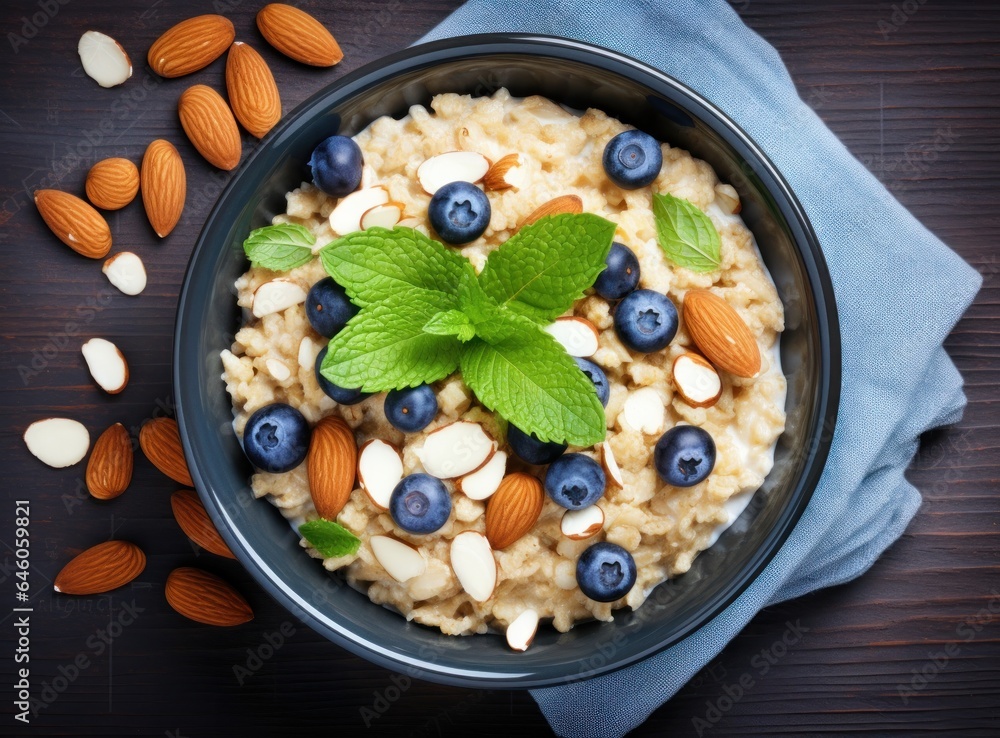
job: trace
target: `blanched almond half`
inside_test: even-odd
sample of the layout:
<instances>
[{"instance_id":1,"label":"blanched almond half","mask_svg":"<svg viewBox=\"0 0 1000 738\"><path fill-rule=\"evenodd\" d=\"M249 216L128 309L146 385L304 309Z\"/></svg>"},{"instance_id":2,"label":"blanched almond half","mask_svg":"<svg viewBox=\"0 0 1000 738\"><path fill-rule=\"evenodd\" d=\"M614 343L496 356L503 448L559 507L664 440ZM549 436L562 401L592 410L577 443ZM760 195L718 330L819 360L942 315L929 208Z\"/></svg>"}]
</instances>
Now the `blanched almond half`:
<instances>
[{"instance_id":1,"label":"blanched almond half","mask_svg":"<svg viewBox=\"0 0 1000 738\"><path fill-rule=\"evenodd\" d=\"M484 188L488 190L501 191L512 188L520 188L525 182L525 173L520 164L519 154L513 153L503 157L493 164L487 172L483 179Z\"/></svg>"},{"instance_id":2,"label":"blanched almond half","mask_svg":"<svg viewBox=\"0 0 1000 738\"><path fill-rule=\"evenodd\" d=\"M658 392L651 387L644 387L630 393L624 404L622 414L623 424L628 430L640 431L647 434L656 434L662 431L665 419L665 406Z\"/></svg>"},{"instance_id":3,"label":"blanched almond half","mask_svg":"<svg viewBox=\"0 0 1000 738\"><path fill-rule=\"evenodd\" d=\"M82 345L81 350L91 375L97 384L109 394L118 394L124 389L128 382L129 374L127 363L124 356L118 348L111 342L101 338L92 338Z\"/></svg>"},{"instance_id":4,"label":"blanched almond half","mask_svg":"<svg viewBox=\"0 0 1000 738\"><path fill-rule=\"evenodd\" d=\"M383 186L376 186L366 189L358 190L341 199L329 216L329 224L334 233L341 236L361 230L361 218L368 211L377 206L388 203L389 199L388 193Z\"/></svg>"},{"instance_id":5,"label":"blanched almond half","mask_svg":"<svg viewBox=\"0 0 1000 738\"><path fill-rule=\"evenodd\" d=\"M374 439L365 443L359 451L357 475L360 485L374 505L382 510L388 509L390 497L395 487L401 480L404 472L402 459L398 450L392 445L379 439Z\"/></svg>"},{"instance_id":6,"label":"blanched almond half","mask_svg":"<svg viewBox=\"0 0 1000 738\"><path fill-rule=\"evenodd\" d=\"M620 468L614 456L614 454L609 442L605 441L600 444L602 466L609 482L614 486L621 490L624 486Z\"/></svg>"},{"instance_id":7,"label":"blanched almond half","mask_svg":"<svg viewBox=\"0 0 1000 738\"><path fill-rule=\"evenodd\" d=\"M397 225L402 217L404 207L402 203L391 201L382 205L378 205L366 211L362 216L360 222L361 229L364 230L375 227L381 227L390 229Z\"/></svg>"},{"instance_id":8,"label":"blanched almond half","mask_svg":"<svg viewBox=\"0 0 1000 738\"><path fill-rule=\"evenodd\" d=\"M571 356L584 358L593 356L599 348L599 334L597 328L587 319L573 316L560 318L543 329L554 337L566 350Z\"/></svg>"},{"instance_id":9,"label":"blanched almond half","mask_svg":"<svg viewBox=\"0 0 1000 738\"><path fill-rule=\"evenodd\" d=\"M86 427L77 421L64 418L49 418L33 422L24 432L23 438L28 449L33 455L44 463L55 468L62 468L74 465L85 457L90 446L90 437Z\"/></svg>"},{"instance_id":10,"label":"blanched almond half","mask_svg":"<svg viewBox=\"0 0 1000 738\"><path fill-rule=\"evenodd\" d=\"M313 370L317 355L322 347L317 347L310 337L304 336L300 342L297 354L297 359L300 369Z\"/></svg>"},{"instance_id":11,"label":"blanched almond half","mask_svg":"<svg viewBox=\"0 0 1000 738\"><path fill-rule=\"evenodd\" d=\"M426 472L441 479L449 479L463 476L477 470L488 461L496 449L496 443L483 429L480 424L468 421L458 421L432 431L426 438L423 445L416 453Z\"/></svg>"},{"instance_id":12,"label":"blanched almond half","mask_svg":"<svg viewBox=\"0 0 1000 738\"><path fill-rule=\"evenodd\" d=\"M560 529L563 535L573 540L582 540L593 536L602 530L605 518L603 510L599 505L595 504L578 510L567 510L561 518Z\"/></svg>"},{"instance_id":13,"label":"blanched almond half","mask_svg":"<svg viewBox=\"0 0 1000 738\"><path fill-rule=\"evenodd\" d=\"M285 363L277 359L268 359L264 362L268 372L273 378L279 382L282 382L288 379L291 375L291 371Z\"/></svg>"},{"instance_id":14,"label":"blanched almond half","mask_svg":"<svg viewBox=\"0 0 1000 738\"><path fill-rule=\"evenodd\" d=\"M507 642L510 648L516 651L523 652L531 645L536 634L539 622L538 613L532 609L527 609L520 613L507 627L505 634Z\"/></svg>"},{"instance_id":15,"label":"blanched almond half","mask_svg":"<svg viewBox=\"0 0 1000 738\"><path fill-rule=\"evenodd\" d=\"M109 88L122 84L132 76L132 67L130 58L121 45L111 37L96 31L87 31L81 37L78 44L78 50L84 71L102 87Z\"/></svg>"},{"instance_id":16,"label":"blanched almond half","mask_svg":"<svg viewBox=\"0 0 1000 738\"><path fill-rule=\"evenodd\" d=\"M742 207L738 193L735 188L728 184L719 184L715 186L716 199L720 207L724 212L732 214L737 214L741 212Z\"/></svg>"},{"instance_id":17,"label":"blanched almond half","mask_svg":"<svg viewBox=\"0 0 1000 738\"><path fill-rule=\"evenodd\" d=\"M420 185L427 194L432 195L443 186L452 182L461 181L471 183L476 183L482 180L491 166L489 160L480 153L468 151L453 151L431 157L423 162L417 169L417 178Z\"/></svg>"},{"instance_id":18,"label":"blanched almond half","mask_svg":"<svg viewBox=\"0 0 1000 738\"><path fill-rule=\"evenodd\" d=\"M492 596L497 580L497 565L490 544L484 535L475 531L465 531L453 538L450 549L450 557L452 568L462 587L475 601L484 602Z\"/></svg>"},{"instance_id":19,"label":"blanched almond half","mask_svg":"<svg viewBox=\"0 0 1000 738\"><path fill-rule=\"evenodd\" d=\"M306 300L307 292L301 285L294 281L282 278L277 278L261 285L255 290L252 311L255 317L259 318L269 314L282 311L294 305L300 304Z\"/></svg>"},{"instance_id":20,"label":"blanched almond half","mask_svg":"<svg viewBox=\"0 0 1000 738\"><path fill-rule=\"evenodd\" d=\"M420 552L410 545L389 536L378 535L370 538L369 543L373 554L379 563L396 581L405 582L410 579L423 574L426 570L426 560Z\"/></svg>"},{"instance_id":21,"label":"blanched almond half","mask_svg":"<svg viewBox=\"0 0 1000 738\"><path fill-rule=\"evenodd\" d=\"M111 283L125 295L133 296L142 293L147 283L147 275L142 261L139 256L131 252L120 252L106 260L103 265L102 271Z\"/></svg>"},{"instance_id":22,"label":"blanched almond half","mask_svg":"<svg viewBox=\"0 0 1000 738\"><path fill-rule=\"evenodd\" d=\"M486 500L497 491L506 472L507 460L507 453L498 450L480 469L459 479L457 485L460 491L473 500Z\"/></svg>"},{"instance_id":23,"label":"blanched almond half","mask_svg":"<svg viewBox=\"0 0 1000 738\"><path fill-rule=\"evenodd\" d=\"M672 370L676 390L682 399L688 404L694 407L710 407L718 401L722 392L722 384L720 376L713 366L700 355L692 353L686 353L679 356L674 360Z\"/></svg>"}]
</instances>

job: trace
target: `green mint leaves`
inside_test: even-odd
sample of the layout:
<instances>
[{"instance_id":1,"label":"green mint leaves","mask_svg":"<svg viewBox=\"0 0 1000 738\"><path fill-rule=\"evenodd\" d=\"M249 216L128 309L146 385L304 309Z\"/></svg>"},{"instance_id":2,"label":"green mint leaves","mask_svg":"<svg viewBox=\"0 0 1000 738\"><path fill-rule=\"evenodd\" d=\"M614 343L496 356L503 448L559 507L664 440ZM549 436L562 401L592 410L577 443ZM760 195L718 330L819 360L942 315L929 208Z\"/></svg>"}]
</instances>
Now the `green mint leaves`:
<instances>
[{"instance_id":1,"label":"green mint leaves","mask_svg":"<svg viewBox=\"0 0 1000 738\"><path fill-rule=\"evenodd\" d=\"M336 385L371 392L405 388L442 379L460 368L466 383L488 409L539 439L589 447L603 440L606 431L604 412L593 385L559 343L541 328L570 308L602 271L614 236L615 224L592 214L563 214L542 219L526 227L491 254L480 276L463 256L409 228L374 228L341 237L320 252L324 267L362 310L331 340L320 373Z\"/></svg>"},{"instance_id":2,"label":"green mint leaves","mask_svg":"<svg viewBox=\"0 0 1000 738\"><path fill-rule=\"evenodd\" d=\"M720 252L721 244L719 235L709 217L691 202L666 194L653 194L653 209L659 244L665 254L673 263L697 272L709 272L720 268L721 262Z\"/></svg>"},{"instance_id":3,"label":"green mint leaves","mask_svg":"<svg viewBox=\"0 0 1000 738\"><path fill-rule=\"evenodd\" d=\"M295 224L277 224L256 229L250 233L243 245L246 256L253 265L276 271L287 271L307 263L313 256L312 247L316 241L312 233L302 226Z\"/></svg>"},{"instance_id":4,"label":"green mint leaves","mask_svg":"<svg viewBox=\"0 0 1000 738\"><path fill-rule=\"evenodd\" d=\"M338 557L355 554L360 546L360 539L347 529L336 522L320 518L302 524L299 528L299 532L302 537L325 558Z\"/></svg>"}]
</instances>

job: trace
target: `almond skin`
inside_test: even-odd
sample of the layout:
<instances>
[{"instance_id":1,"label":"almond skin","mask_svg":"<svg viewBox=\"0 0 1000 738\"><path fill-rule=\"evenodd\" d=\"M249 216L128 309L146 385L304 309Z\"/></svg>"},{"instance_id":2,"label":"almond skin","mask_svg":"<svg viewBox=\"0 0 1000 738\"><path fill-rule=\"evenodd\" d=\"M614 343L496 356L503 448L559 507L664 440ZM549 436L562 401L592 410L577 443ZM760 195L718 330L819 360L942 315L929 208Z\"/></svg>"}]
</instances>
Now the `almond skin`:
<instances>
[{"instance_id":1,"label":"almond skin","mask_svg":"<svg viewBox=\"0 0 1000 738\"><path fill-rule=\"evenodd\" d=\"M149 222L158 236L164 238L174 229L182 214L186 195L186 175L184 165L176 148L167 140L159 139L150 143L145 152L141 167L141 186L143 201Z\"/></svg>"},{"instance_id":2,"label":"almond skin","mask_svg":"<svg viewBox=\"0 0 1000 738\"><path fill-rule=\"evenodd\" d=\"M207 511L194 490L184 489L173 493L171 497L171 506L175 519L183 531L192 541L203 549L217 555L232 559L236 558L218 532Z\"/></svg>"},{"instance_id":3,"label":"almond skin","mask_svg":"<svg viewBox=\"0 0 1000 738\"><path fill-rule=\"evenodd\" d=\"M219 93L207 85L198 84L190 87L181 94L178 103L178 113L181 124L190 141L204 158L214 166L229 171L238 166L242 153L242 146L239 133L234 116L229 107Z\"/></svg>"},{"instance_id":4,"label":"almond skin","mask_svg":"<svg viewBox=\"0 0 1000 738\"><path fill-rule=\"evenodd\" d=\"M218 626L234 626L249 622L254 616L252 609L243 596L224 580L214 574L192 567L181 567L171 572L167 578L165 588L166 599L172 608L183 616L200 623Z\"/></svg>"},{"instance_id":5,"label":"almond skin","mask_svg":"<svg viewBox=\"0 0 1000 738\"><path fill-rule=\"evenodd\" d=\"M139 191L140 179L138 168L129 159L114 157L97 162L88 173L85 185L87 197L95 207L107 210L118 210L131 203Z\"/></svg>"},{"instance_id":6,"label":"almond skin","mask_svg":"<svg viewBox=\"0 0 1000 738\"><path fill-rule=\"evenodd\" d=\"M97 499L106 500L112 499L122 494L129 486L133 474L134 456L131 439L125 427L119 422L105 429L95 443L87 467L85 481L90 494Z\"/></svg>"},{"instance_id":7,"label":"almond skin","mask_svg":"<svg viewBox=\"0 0 1000 738\"><path fill-rule=\"evenodd\" d=\"M235 30L231 21L221 15L207 14L188 19L177 24L166 31L150 47L147 57L150 66L156 74L163 77L172 78L181 76L200 70L216 59L228 48L235 38Z\"/></svg>"},{"instance_id":8,"label":"almond skin","mask_svg":"<svg viewBox=\"0 0 1000 738\"><path fill-rule=\"evenodd\" d=\"M699 401L691 397L688 393L688 389L684 387L682 382L677 379L678 362L682 360L689 361L710 371L717 375L715 367L703 357L693 352L687 352L677 356L672 365L672 372L674 379L674 385L678 396L689 405L696 408L705 408L714 406L721 397L723 386L720 379L718 391L711 397L705 400Z\"/></svg>"},{"instance_id":9,"label":"almond skin","mask_svg":"<svg viewBox=\"0 0 1000 738\"><path fill-rule=\"evenodd\" d=\"M237 120L252 135L259 139L264 137L280 119L282 113L280 95L272 73L266 62L257 51L247 44L237 41L230 48L227 59L226 72L226 81L229 103Z\"/></svg>"},{"instance_id":10,"label":"almond skin","mask_svg":"<svg viewBox=\"0 0 1000 738\"><path fill-rule=\"evenodd\" d=\"M53 585L56 592L74 595L89 595L107 592L127 584L137 577L145 568L146 558L143 552L134 544L123 541L108 541L83 551L64 566L55 579Z\"/></svg>"},{"instance_id":11,"label":"almond skin","mask_svg":"<svg viewBox=\"0 0 1000 738\"><path fill-rule=\"evenodd\" d=\"M160 472L177 482L188 487L194 486L183 452L176 421L170 418L153 418L142 425L139 436L140 447L147 458Z\"/></svg>"},{"instance_id":12,"label":"almond skin","mask_svg":"<svg viewBox=\"0 0 1000 738\"><path fill-rule=\"evenodd\" d=\"M544 500L543 484L535 477L524 473L516 472L506 476L495 493L488 500L485 517L485 533L493 550L499 550L511 545L531 530L541 514Z\"/></svg>"},{"instance_id":13,"label":"almond skin","mask_svg":"<svg viewBox=\"0 0 1000 738\"><path fill-rule=\"evenodd\" d=\"M346 504L353 490L357 465L357 446L352 429L340 417L326 416L313 429L307 460L308 476L313 503L319 515L328 520L334 520Z\"/></svg>"},{"instance_id":14,"label":"almond skin","mask_svg":"<svg viewBox=\"0 0 1000 738\"><path fill-rule=\"evenodd\" d=\"M583 212L583 204L581 198L576 195L564 195L555 198L543 204L530 214L521 225L529 225L534 223L542 218L547 216L567 213L574 214L579 214Z\"/></svg>"},{"instance_id":15,"label":"almond skin","mask_svg":"<svg viewBox=\"0 0 1000 738\"><path fill-rule=\"evenodd\" d=\"M262 35L276 50L293 59L307 65L321 67L333 66L343 60L343 53L334 37L322 24L306 12L292 6L280 3L272 3L263 7L259 12L256 19L257 25Z\"/></svg>"},{"instance_id":16,"label":"almond skin","mask_svg":"<svg viewBox=\"0 0 1000 738\"><path fill-rule=\"evenodd\" d=\"M110 251L112 243L110 228L101 214L90 205L78 197L58 190L42 189L34 192L34 201L39 212L46 224L61 241L78 253L86 257L96 259L104 258Z\"/></svg>"},{"instance_id":17,"label":"almond skin","mask_svg":"<svg viewBox=\"0 0 1000 738\"><path fill-rule=\"evenodd\" d=\"M505 176L509 170L519 165L519 154L513 153L504 156L493 164L487 172L483 179L484 189L495 191L502 191L510 188L514 186L506 181Z\"/></svg>"},{"instance_id":18,"label":"almond skin","mask_svg":"<svg viewBox=\"0 0 1000 738\"><path fill-rule=\"evenodd\" d=\"M688 334L707 359L715 366L737 376L748 378L754 377L760 370L761 360L759 349L755 337L741 317L725 300L706 289L693 289L686 292L683 303L683 318Z\"/></svg>"}]
</instances>

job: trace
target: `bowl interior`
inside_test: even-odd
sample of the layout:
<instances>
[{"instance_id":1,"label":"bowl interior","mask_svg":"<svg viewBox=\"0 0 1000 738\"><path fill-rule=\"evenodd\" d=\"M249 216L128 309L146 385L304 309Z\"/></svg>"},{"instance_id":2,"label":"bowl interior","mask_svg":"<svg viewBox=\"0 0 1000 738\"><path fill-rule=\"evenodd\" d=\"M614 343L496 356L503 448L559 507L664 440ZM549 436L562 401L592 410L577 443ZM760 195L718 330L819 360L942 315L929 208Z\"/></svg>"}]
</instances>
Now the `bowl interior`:
<instances>
[{"instance_id":1,"label":"bowl interior","mask_svg":"<svg viewBox=\"0 0 1000 738\"><path fill-rule=\"evenodd\" d=\"M411 675L448 683L516 687L561 683L617 668L675 642L729 605L771 558L801 513L822 470L835 416L839 383L839 345L830 284L815 238L788 188L752 143L709 104L664 75L611 52L564 40L490 35L435 43L405 51L353 74L307 101L261 146L228 187L208 219L194 253L182 293L175 338L175 392L184 443L198 490L226 540L259 582L307 624L356 653ZM403 116L412 104L428 104L433 95L444 91L486 96L502 86L518 96L538 94L579 109L597 107L709 162L742 195L744 219L753 231L784 303L787 328L780 347L787 380L787 428L777 446L775 468L740 519L682 577L659 586L637 612L620 612L612 623L583 623L564 635L544 627L527 653L513 654L499 635L449 638L375 605L303 553L287 523L270 504L253 500L247 481L251 472L232 431L230 402L221 380L220 350L229 346L240 321L232 282L247 268L241 245L247 233L284 211L284 194L309 177L306 163L315 144L332 133L354 134L380 115Z\"/></svg>"}]
</instances>

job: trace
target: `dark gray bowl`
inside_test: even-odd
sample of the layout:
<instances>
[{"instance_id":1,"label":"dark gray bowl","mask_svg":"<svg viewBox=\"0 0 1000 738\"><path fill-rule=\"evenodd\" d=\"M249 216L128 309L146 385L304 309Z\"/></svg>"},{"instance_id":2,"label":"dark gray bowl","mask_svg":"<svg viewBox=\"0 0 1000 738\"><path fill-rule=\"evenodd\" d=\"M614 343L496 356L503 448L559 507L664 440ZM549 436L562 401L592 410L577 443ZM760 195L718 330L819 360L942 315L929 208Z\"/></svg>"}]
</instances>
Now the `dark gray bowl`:
<instances>
[{"instance_id":1,"label":"dark gray bowl","mask_svg":"<svg viewBox=\"0 0 1000 738\"><path fill-rule=\"evenodd\" d=\"M788 186L754 143L715 107L672 78L615 52L564 39L515 35L485 35L433 43L405 50L359 70L301 104L258 148L223 193L207 220L194 251L181 293L175 331L174 388L181 434L195 484L216 525L238 558L269 593L311 627L356 654L412 676L455 685L518 688L563 683L620 668L677 642L726 608L764 568L787 537L807 503L823 469L835 421L840 387L840 343L833 293L824 260L805 215ZM501 636L448 637L376 605L329 574L298 547L296 537L275 508L251 497L247 480L251 472L232 430L230 401L221 382L219 351L229 346L239 320L232 283L246 268L241 244L248 232L284 210L284 194L309 176L305 165L316 142L336 132L352 135L381 115L399 116L438 92L489 94L502 85L516 95L540 94L579 109L597 107L707 161L742 195L744 218L755 234L785 306L787 328L780 347L788 383L788 426L777 447L775 468L744 514L682 577L658 587L639 611L618 613L613 623L587 623L563 635L545 626L527 653L511 653Z\"/></svg>"}]
</instances>

